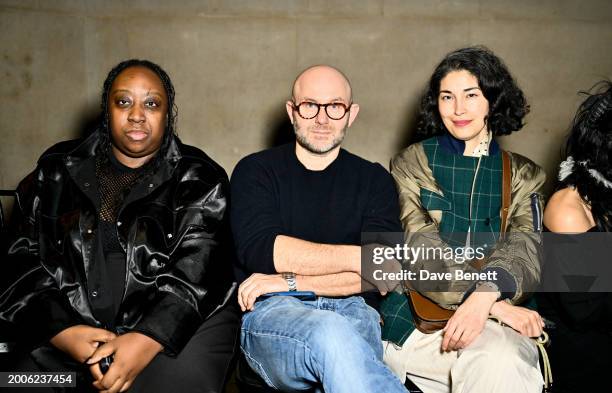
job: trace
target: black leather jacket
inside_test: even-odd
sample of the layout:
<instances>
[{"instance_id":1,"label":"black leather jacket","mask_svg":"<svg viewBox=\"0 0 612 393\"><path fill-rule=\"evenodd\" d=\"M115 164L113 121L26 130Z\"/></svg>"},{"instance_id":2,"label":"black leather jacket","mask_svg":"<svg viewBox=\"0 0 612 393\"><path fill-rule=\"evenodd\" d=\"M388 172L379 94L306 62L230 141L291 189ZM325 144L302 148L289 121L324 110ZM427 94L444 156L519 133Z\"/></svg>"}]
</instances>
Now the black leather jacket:
<instances>
[{"instance_id":1,"label":"black leather jacket","mask_svg":"<svg viewBox=\"0 0 612 393\"><path fill-rule=\"evenodd\" d=\"M125 290L115 323L117 332L137 331L152 337L163 345L167 354L177 355L203 321L226 303L234 290L228 221L228 180L225 171L200 150L183 144L175 136L156 170L133 188L119 212L116 228L120 242L127 255ZM41 343L68 327L78 324L102 326L92 312L87 287L88 265L93 262L95 232L97 228L99 200L94 169L98 134L94 133L84 141L70 141L57 144L42 155L34 172L19 184L14 215L14 236L9 243L8 256L2 264L3 276L0 291L0 318L13 322L24 329L31 338Z\"/></svg>"}]
</instances>

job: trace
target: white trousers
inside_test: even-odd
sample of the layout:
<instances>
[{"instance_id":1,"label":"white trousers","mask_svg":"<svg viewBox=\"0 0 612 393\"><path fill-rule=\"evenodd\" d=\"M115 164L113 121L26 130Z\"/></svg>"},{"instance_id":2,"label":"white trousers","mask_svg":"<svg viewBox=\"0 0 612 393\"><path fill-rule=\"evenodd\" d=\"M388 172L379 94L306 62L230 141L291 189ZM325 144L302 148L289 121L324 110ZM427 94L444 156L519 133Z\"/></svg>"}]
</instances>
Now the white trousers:
<instances>
[{"instance_id":1,"label":"white trousers","mask_svg":"<svg viewBox=\"0 0 612 393\"><path fill-rule=\"evenodd\" d=\"M412 333L401 348L390 342L384 342L384 361L401 380L405 381L406 376L425 393L542 393L543 378L539 369L538 350L534 342L510 328L504 327L493 321L488 320L483 331L467 348L456 351L444 352L440 350L443 337L442 331L430 334L424 334L417 330Z\"/></svg>"}]
</instances>

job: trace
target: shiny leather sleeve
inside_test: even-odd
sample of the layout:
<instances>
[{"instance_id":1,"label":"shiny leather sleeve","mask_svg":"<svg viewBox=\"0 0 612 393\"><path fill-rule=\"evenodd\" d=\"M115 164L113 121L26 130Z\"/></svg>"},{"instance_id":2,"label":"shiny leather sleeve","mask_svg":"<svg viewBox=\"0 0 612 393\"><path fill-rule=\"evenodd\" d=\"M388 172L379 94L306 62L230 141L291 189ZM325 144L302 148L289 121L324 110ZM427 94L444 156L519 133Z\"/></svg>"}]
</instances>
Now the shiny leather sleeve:
<instances>
[{"instance_id":1,"label":"shiny leather sleeve","mask_svg":"<svg viewBox=\"0 0 612 393\"><path fill-rule=\"evenodd\" d=\"M39 168L23 180L18 187L11 223L7 254L2 263L2 281L0 285L0 318L16 324L29 342L39 343L47 340L66 328L82 322L58 287L54 278L42 265L39 239L41 194L43 171Z\"/></svg>"},{"instance_id":2,"label":"shiny leather sleeve","mask_svg":"<svg viewBox=\"0 0 612 393\"><path fill-rule=\"evenodd\" d=\"M131 330L143 333L153 338L164 346L164 352L171 356L177 355L186 344L204 320L227 302L233 288L231 274L232 263L227 248L229 241L227 237L229 230L227 213L228 203L228 183L226 175L216 184L210 185L195 172L189 170L179 175L181 184L173 191L172 224L174 228L165 265L154 277L155 287L154 295L146 305L142 316ZM146 254L147 250L140 249L137 243L133 252L135 256Z\"/></svg>"}]
</instances>

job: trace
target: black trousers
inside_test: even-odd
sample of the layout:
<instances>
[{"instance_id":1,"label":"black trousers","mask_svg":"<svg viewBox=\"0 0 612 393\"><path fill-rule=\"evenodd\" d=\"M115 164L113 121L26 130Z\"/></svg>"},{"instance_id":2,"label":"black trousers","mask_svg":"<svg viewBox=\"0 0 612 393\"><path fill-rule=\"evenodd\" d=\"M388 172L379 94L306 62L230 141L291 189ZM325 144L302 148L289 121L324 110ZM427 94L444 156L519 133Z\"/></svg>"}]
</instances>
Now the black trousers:
<instances>
[{"instance_id":1,"label":"black trousers","mask_svg":"<svg viewBox=\"0 0 612 393\"><path fill-rule=\"evenodd\" d=\"M612 351L612 333L607 333L595 331L575 332L559 326L556 331L551 332L551 345L548 350L554 379L553 388L553 393L600 392L610 391L611 382L609 376L612 365L610 358Z\"/></svg>"},{"instance_id":2,"label":"black trousers","mask_svg":"<svg viewBox=\"0 0 612 393\"><path fill-rule=\"evenodd\" d=\"M138 376L129 390L130 393L172 392L191 393L222 393L226 380L231 372L233 361L239 344L240 312L234 302L203 323L182 351L175 359L159 353ZM16 388L13 392L22 393L30 391L38 393L49 392L98 392L91 384L93 380L87 367L76 362L65 354L50 345L35 349L27 356L22 356L14 371L77 371L77 387L53 390L40 388Z\"/></svg>"}]
</instances>

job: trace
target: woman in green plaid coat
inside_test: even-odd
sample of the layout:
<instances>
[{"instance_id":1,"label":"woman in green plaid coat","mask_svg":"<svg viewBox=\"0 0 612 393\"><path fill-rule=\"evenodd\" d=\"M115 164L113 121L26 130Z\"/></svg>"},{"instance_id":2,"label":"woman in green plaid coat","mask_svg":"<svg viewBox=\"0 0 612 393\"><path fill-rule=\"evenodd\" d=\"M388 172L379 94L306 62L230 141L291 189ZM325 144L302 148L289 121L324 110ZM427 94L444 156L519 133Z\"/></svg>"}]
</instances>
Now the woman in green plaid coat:
<instances>
[{"instance_id":1,"label":"woman in green plaid coat","mask_svg":"<svg viewBox=\"0 0 612 393\"><path fill-rule=\"evenodd\" d=\"M411 270L428 271L432 270L448 272L458 278L457 272L485 273L480 281L451 280L421 289L422 283L412 283L428 298L442 307L456 311L442 330L428 334L415 330L406 294L392 293L381 306L384 319L385 361L402 380L407 376L425 392L484 392L541 393L543 381L538 365L538 350L530 338L540 336L544 323L538 312L519 306L540 281L539 233L541 229L541 190L546 178L543 170L527 158L508 151L511 170L511 197L505 227L502 232L502 152L494 137L522 129L523 119L529 109L523 94L501 60L485 47L471 47L455 51L447 55L434 71L421 106L418 134L425 139L408 147L392 160L391 171L399 191L402 221L409 246L460 250L480 248L486 256L484 267L477 269L470 264L443 260L420 260L413 264Z\"/></svg>"}]
</instances>

